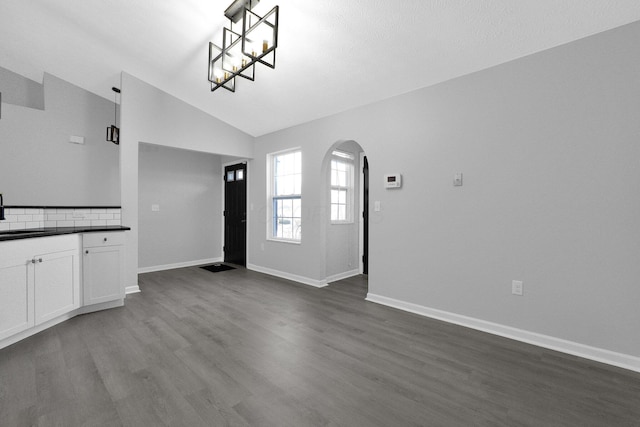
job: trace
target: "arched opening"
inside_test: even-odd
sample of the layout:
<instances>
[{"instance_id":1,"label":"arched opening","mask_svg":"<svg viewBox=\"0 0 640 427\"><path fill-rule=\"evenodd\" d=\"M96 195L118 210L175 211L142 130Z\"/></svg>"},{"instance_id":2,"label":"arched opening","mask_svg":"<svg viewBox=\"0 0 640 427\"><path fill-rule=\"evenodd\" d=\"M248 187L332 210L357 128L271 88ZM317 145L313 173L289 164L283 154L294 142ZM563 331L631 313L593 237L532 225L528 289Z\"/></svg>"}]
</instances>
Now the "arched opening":
<instances>
[{"instance_id":1,"label":"arched opening","mask_svg":"<svg viewBox=\"0 0 640 427\"><path fill-rule=\"evenodd\" d=\"M321 173L323 177L324 208L327 213L324 226L325 250L325 272L328 283L358 276L366 283L368 268L368 162L363 148L358 142L351 140L341 140L334 143L327 151L323 160Z\"/></svg>"}]
</instances>

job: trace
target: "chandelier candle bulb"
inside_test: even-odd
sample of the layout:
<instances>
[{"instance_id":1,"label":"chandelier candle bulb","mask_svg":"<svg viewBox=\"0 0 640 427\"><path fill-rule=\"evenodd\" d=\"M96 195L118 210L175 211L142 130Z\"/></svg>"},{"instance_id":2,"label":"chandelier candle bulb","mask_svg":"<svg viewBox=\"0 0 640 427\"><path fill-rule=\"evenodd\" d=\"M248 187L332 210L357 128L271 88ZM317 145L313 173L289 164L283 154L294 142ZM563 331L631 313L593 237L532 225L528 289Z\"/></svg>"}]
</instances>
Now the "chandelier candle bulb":
<instances>
[{"instance_id":1,"label":"chandelier candle bulb","mask_svg":"<svg viewBox=\"0 0 640 427\"><path fill-rule=\"evenodd\" d=\"M262 47L263 49L263 53L265 53L268 49L268 42L269 41L265 40L264 39Z\"/></svg>"}]
</instances>

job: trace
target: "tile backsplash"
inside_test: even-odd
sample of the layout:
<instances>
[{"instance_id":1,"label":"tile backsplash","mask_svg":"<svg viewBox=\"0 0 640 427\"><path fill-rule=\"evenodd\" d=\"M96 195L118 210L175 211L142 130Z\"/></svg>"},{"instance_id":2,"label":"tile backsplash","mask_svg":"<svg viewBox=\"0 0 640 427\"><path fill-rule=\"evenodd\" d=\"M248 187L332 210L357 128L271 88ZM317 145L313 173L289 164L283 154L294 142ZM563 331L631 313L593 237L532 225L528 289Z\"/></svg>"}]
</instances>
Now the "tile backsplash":
<instances>
[{"instance_id":1,"label":"tile backsplash","mask_svg":"<svg viewBox=\"0 0 640 427\"><path fill-rule=\"evenodd\" d=\"M7 207L5 211L6 220L0 222L0 231L27 229L49 227L75 227L98 226L117 226L121 225L121 208L115 208L19 208Z\"/></svg>"}]
</instances>

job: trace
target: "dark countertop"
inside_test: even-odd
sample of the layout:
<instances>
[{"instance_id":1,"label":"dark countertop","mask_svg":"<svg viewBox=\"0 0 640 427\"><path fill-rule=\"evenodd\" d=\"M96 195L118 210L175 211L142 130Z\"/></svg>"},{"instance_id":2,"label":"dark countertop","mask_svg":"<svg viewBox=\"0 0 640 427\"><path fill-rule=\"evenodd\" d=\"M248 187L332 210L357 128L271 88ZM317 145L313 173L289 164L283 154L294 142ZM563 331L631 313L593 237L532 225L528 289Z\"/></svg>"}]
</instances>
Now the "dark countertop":
<instances>
[{"instance_id":1,"label":"dark countertop","mask_svg":"<svg viewBox=\"0 0 640 427\"><path fill-rule=\"evenodd\" d=\"M84 227L53 227L29 229L15 230L0 231L0 242L5 241L41 237L71 234L82 233L101 232L122 231L126 231L130 230L130 227L120 226L88 226Z\"/></svg>"}]
</instances>

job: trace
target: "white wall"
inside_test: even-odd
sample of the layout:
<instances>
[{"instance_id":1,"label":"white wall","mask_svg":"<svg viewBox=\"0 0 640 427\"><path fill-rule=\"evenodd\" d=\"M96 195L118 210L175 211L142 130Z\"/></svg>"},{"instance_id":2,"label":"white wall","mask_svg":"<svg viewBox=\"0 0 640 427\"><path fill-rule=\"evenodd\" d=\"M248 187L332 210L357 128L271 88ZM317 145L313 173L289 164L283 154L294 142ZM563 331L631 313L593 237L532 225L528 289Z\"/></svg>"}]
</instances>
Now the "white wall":
<instances>
[{"instance_id":1,"label":"white wall","mask_svg":"<svg viewBox=\"0 0 640 427\"><path fill-rule=\"evenodd\" d=\"M139 269L148 270L155 270L173 266L222 260L222 233L221 226L223 205L222 200L221 156L142 143L139 146ZM156 205L160 210L152 211L152 205Z\"/></svg>"},{"instance_id":2,"label":"white wall","mask_svg":"<svg viewBox=\"0 0 640 427\"><path fill-rule=\"evenodd\" d=\"M0 193L4 193L4 202L8 205L62 206L69 205L120 205L119 167L118 162L119 148L106 140L106 128L114 121L114 103L104 99L49 74L44 74L44 110L40 109L41 105L38 93L38 84L15 74L4 71L1 76L3 80L0 89L3 93L2 114L0 121ZM84 145L70 144L69 140L72 135L84 137Z\"/></svg>"},{"instance_id":3,"label":"white wall","mask_svg":"<svg viewBox=\"0 0 640 427\"><path fill-rule=\"evenodd\" d=\"M251 222L250 259L255 267L280 271L321 282L325 277L325 240L321 233L325 210L319 195L323 176L317 172L328 148L338 140L354 140L364 148L370 163L371 201L381 201L382 212L371 212L369 293L550 337L628 356L640 367L640 343L636 331L640 323L639 248L640 188L640 53L636 42L640 37L639 22L425 89L258 138L255 146L254 176L265 176L265 154L300 145L303 157L303 240L301 246L266 241L265 183L254 179L249 185L257 219ZM404 188L392 191L382 189L383 173L402 172ZM511 296L511 280L524 280L525 296ZM455 172L464 172L464 187L454 187L451 183Z\"/></svg>"},{"instance_id":4,"label":"white wall","mask_svg":"<svg viewBox=\"0 0 640 427\"><path fill-rule=\"evenodd\" d=\"M121 116L122 126L120 152L120 160L122 203L122 224L131 227L131 231L127 233L125 260L125 284L130 291L137 288L139 237L139 214L138 210L139 190L138 178L139 166L139 143L144 142L162 146L186 149L200 152L247 158L251 158L253 154L253 138L231 126L138 79L123 71L121 78Z\"/></svg>"}]
</instances>

